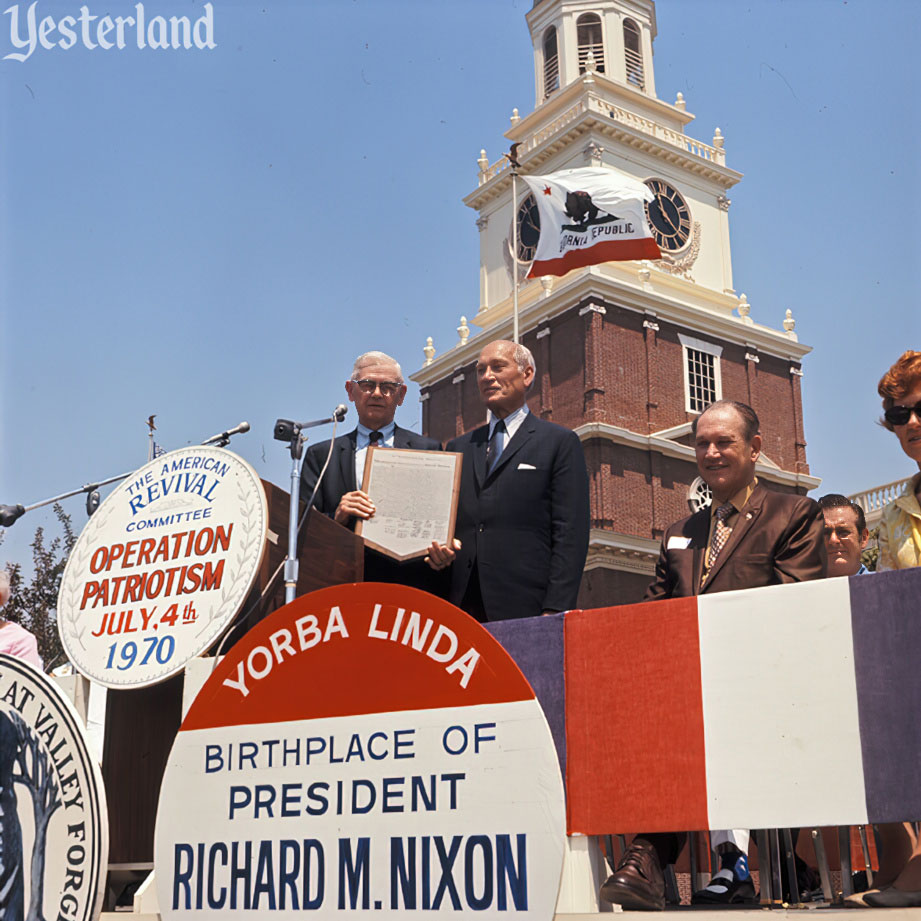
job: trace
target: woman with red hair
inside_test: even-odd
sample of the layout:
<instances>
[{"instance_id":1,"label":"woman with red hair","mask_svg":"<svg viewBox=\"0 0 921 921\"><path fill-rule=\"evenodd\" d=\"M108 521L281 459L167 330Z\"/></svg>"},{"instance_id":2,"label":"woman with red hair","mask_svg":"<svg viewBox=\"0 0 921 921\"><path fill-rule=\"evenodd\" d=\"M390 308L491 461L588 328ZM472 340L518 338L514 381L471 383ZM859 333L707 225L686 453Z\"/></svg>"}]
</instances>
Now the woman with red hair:
<instances>
[{"instance_id":1,"label":"woman with red hair","mask_svg":"<svg viewBox=\"0 0 921 921\"><path fill-rule=\"evenodd\" d=\"M875 907L921 907L921 846L910 825L887 823L880 826L882 842L882 860L876 882L880 891L871 890L851 899ZM896 435L905 454L915 462L921 471L921 350L905 352L880 380L878 391L883 400L884 417L881 423ZM904 569L921 565L921 472L913 476L904 492L884 509L879 528L879 554L877 571Z\"/></svg>"},{"instance_id":2,"label":"woman with red hair","mask_svg":"<svg viewBox=\"0 0 921 921\"><path fill-rule=\"evenodd\" d=\"M881 379L878 391L883 400L884 418L881 423L896 435L904 452L921 469L921 351L906 351ZM879 550L878 571L908 568L921 565L921 471L912 477L906 490L884 510L879 529Z\"/></svg>"}]
</instances>

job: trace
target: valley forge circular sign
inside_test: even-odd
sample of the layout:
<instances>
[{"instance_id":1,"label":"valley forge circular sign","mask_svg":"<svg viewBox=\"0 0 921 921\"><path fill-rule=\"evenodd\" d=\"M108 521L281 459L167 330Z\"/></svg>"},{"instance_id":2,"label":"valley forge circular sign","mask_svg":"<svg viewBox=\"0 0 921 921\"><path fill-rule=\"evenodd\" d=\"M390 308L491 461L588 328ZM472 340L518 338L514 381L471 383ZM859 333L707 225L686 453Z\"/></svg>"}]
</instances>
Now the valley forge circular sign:
<instances>
[{"instance_id":1,"label":"valley forge circular sign","mask_svg":"<svg viewBox=\"0 0 921 921\"><path fill-rule=\"evenodd\" d=\"M101 911L108 855L108 830L106 804L100 771L89 752L77 714L68 700L50 679L20 659L0 654L0 917L5 921L93 921Z\"/></svg>"}]
</instances>

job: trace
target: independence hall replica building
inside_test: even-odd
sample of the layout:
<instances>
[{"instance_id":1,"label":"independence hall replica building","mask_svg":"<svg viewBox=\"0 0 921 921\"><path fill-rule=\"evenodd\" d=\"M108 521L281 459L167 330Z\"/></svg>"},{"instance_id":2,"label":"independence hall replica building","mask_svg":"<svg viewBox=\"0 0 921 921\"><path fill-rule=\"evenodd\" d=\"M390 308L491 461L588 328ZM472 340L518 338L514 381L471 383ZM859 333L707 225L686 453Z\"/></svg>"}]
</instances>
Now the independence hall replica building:
<instances>
[{"instance_id":1,"label":"independence hall replica building","mask_svg":"<svg viewBox=\"0 0 921 921\"><path fill-rule=\"evenodd\" d=\"M423 432L444 442L485 422L474 373L478 352L491 339L513 337L513 281L519 281L520 341L534 352L538 374L528 402L532 413L576 430L584 446L591 486L591 540L578 606L588 608L640 600L651 576L664 528L710 500L707 488L698 477L690 428L694 417L714 399L736 399L752 405L761 419L764 446L757 475L777 490L804 493L821 482L808 474L801 402L802 357L811 350L798 341L789 309L779 329L758 323L747 300L733 285L729 231L730 191L743 175L729 167L720 129L707 144L686 134L693 117L680 92L672 104L657 96L653 60L656 20L653 0L536 0L527 17L534 50L535 109L523 118L514 110L506 136L515 149L523 176L584 167L612 167L647 184L656 197L646 213L664 258L656 261L613 262L575 270L562 277L526 278L537 243L538 209L523 180L513 202L512 169L506 157L491 162L481 150L475 187L463 202L476 211L480 242L479 304L471 323L482 330L473 334L462 317L457 345L437 356L429 339L425 364L412 378L421 386ZM512 257L513 221L517 222L518 252Z\"/></svg>"}]
</instances>

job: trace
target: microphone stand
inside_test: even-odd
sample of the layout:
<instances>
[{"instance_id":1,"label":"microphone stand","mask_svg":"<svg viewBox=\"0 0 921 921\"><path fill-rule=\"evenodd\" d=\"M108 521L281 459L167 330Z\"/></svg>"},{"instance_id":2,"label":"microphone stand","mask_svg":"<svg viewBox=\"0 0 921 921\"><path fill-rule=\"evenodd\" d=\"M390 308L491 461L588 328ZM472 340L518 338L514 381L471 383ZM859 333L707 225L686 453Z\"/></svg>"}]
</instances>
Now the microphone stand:
<instances>
[{"instance_id":1,"label":"microphone stand","mask_svg":"<svg viewBox=\"0 0 921 921\"><path fill-rule=\"evenodd\" d=\"M87 493L86 508L90 517L99 505L98 487L125 479L133 475L137 471L133 470L128 472L102 480L26 506L20 504L8 505L0 505L0 527L10 527L25 513L34 509L51 504L81 493ZM249 431L249 423L241 423L236 429L225 431L202 442L203 445L215 443L222 447L228 444L232 435Z\"/></svg>"},{"instance_id":2,"label":"microphone stand","mask_svg":"<svg viewBox=\"0 0 921 921\"><path fill-rule=\"evenodd\" d=\"M295 599L299 570L297 543L299 527L299 499L303 453L303 446L307 439L302 430L333 422L337 423L345 417L347 410L346 405L340 404L330 417L304 422L297 422L281 419L276 422L274 436L276 440L289 441L289 450L292 458L291 485L289 500L288 544L288 554L284 565L285 601L286 605Z\"/></svg>"}]
</instances>

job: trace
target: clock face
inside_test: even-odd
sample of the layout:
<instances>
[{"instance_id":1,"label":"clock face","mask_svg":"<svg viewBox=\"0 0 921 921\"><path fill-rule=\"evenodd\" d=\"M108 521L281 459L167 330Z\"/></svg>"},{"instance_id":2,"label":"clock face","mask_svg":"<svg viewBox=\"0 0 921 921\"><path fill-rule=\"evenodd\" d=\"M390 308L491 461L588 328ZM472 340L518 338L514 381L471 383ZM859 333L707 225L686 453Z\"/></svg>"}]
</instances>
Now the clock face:
<instances>
[{"instance_id":1,"label":"clock face","mask_svg":"<svg viewBox=\"0 0 921 921\"><path fill-rule=\"evenodd\" d=\"M691 232L690 212L687 203L678 191L667 182L657 179L648 179L645 184L655 196L653 200L645 204L646 215L653 235L661 250L677 251L687 243Z\"/></svg>"},{"instance_id":2,"label":"clock face","mask_svg":"<svg viewBox=\"0 0 921 921\"><path fill-rule=\"evenodd\" d=\"M529 194L518 207L516 218L517 223L518 245L517 259L521 262L531 262L535 257L540 231L540 221L537 203L533 195Z\"/></svg>"}]
</instances>

